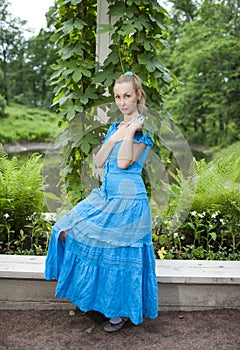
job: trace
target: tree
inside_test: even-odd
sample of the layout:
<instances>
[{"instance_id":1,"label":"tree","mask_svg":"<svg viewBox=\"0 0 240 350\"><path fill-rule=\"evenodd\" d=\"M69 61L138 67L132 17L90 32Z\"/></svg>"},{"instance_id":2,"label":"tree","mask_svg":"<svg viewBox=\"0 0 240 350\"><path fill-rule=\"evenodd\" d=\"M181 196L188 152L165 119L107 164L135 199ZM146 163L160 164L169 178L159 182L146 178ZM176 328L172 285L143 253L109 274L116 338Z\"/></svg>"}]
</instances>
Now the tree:
<instances>
[{"instance_id":1,"label":"tree","mask_svg":"<svg viewBox=\"0 0 240 350\"><path fill-rule=\"evenodd\" d=\"M189 0L171 0L170 3L172 3L172 12L171 23L174 24L175 28L179 26L181 26L182 27L185 23L193 21L195 19L196 11L199 5L199 1Z\"/></svg>"},{"instance_id":2,"label":"tree","mask_svg":"<svg viewBox=\"0 0 240 350\"><path fill-rule=\"evenodd\" d=\"M22 47L24 40L23 34L21 30L22 26L26 23L26 21L22 21L18 18L13 18L9 12L7 8L9 4L6 0L3 0L0 5L0 56L1 68L3 72L3 90L2 92L8 105L9 103L8 78L7 69L8 71L8 65L17 55L19 51L18 47Z\"/></svg>"},{"instance_id":3,"label":"tree","mask_svg":"<svg viewBox=\"0 0 240 350\"><path fill-rule=\"evenodd\" d=\"M31 104L48 109L52 103L53 93L49 85L50 77L52 73L51 66L57 59L56 49L50 40L52 33L43 29L42 28L37 36L30 37L20 49L16 58L9 63L10 70L9 77L12 83L10 88L12 100L24 104Z\"/></svg>"},{"instance_id":4,"label":"tree","mask_svg":"<svg viewBox=\"0 0 240 350\"><path fill-rule=\"evenodd\" d=\"M219 3L214 1L204 1L195 13L195 18L191 21L185 23L179 31L170 53L171 65L178 77L184 84L169 96L167 106L177 122L185 132L190 142L199 142L207 145L226 144L230 143L238 138L238 130L240 125L239 116L240 101L238 97L240 69L239 18L235 15L239 10L239 5L237 1L227 1Z\"/></svg>"},{"instance_id":5,"label":"tree","mask_svg":"<svg viewBox=\"0 0 240 350\"><path fill-rule=\"evenodd\" d=\"M50 76L52 75L51 65L56 62L57 55L55 45L49 41L52 34L51 29L46 30L41 29L38 35L25 39L24 32L29 29L25 29L26 22L12 16L8 10L9 3L5 0L0 5L0 22L1 20L0 37L1 44L0 51L0 57L1 67L3 74L3 78L0 84L0 92L5 98L8 104L12 101L18 102L24 104L31 104L49 109L52 102L53 96L52 88L49 85ZM48 27L52 28L53 15L56 9L54 6L49 8L47 15L48 21Z\"/></svg>"}]
</instances>

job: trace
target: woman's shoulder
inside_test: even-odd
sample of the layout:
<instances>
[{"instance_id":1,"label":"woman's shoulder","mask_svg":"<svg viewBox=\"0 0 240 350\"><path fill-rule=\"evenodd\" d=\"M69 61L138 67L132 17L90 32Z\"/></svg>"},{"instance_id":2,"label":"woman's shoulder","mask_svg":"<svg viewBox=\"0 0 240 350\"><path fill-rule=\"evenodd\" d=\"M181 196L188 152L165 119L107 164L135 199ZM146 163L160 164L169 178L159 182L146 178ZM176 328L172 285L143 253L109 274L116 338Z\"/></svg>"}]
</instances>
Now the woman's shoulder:
<instances>
[{"instance_id":1,"label":"woman's shoulder","mask_svg":"<svg viewBox=\"0 0 240 350\"><path fill-rule=\"evenodd\" d=\"M143 143L147 146L151 148L152 148L154 143L148 132L143 133L143 131L138 131L135 133L134 140L136 142Z\"/></svg>"}]
</instances>

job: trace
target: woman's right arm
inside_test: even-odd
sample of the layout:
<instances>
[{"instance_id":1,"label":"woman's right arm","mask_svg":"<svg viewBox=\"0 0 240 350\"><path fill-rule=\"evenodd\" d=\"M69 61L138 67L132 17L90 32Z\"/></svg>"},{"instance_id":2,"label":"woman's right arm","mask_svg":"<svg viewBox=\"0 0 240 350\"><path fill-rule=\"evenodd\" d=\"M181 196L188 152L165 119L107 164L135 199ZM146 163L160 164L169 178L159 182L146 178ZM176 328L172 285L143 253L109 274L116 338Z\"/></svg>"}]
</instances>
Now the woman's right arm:
<instances>
[{"instance_id":1,"label":"woman's right arm","mask_svg":"<svg viewBox=\"0 0 240 350\"><path fill-rule=\"evenodd\" d=\"M124 139L126 132L126 130L127 126L120 127L108 140L106 143L104 143L94 158L93 163L96 167L102 167L106 161L113 148L115 144L116 143L121 141Z\"/></svg>"},{"instance_id":2,"label":"woman's right arm","mask_svg":"<svg viewBox=\"0 0 240 350\"><path fill-rule=\"evenodd\" d=\"M95 156L93 162L94 165L99 168L103 166L112 150L113 146L114 146L115 142L114 142L109 139L109 141L108 141L104 144L102 146Z\"/></svg>"}]
</instances>

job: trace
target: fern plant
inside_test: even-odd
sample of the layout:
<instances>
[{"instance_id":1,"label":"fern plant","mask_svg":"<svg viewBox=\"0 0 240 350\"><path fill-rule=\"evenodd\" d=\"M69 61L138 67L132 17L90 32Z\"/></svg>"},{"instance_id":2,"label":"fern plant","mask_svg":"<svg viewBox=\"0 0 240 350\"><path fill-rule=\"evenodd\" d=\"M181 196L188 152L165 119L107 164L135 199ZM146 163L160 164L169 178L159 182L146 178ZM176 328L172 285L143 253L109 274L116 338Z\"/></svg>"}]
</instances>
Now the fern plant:
<instances>
[{"instance_id":1,"label":"fern plant","mask_svg":"<svg viewBox=\"0 0 240 350\"><path fill-rule=\"evenodd\" d=\"M233 153L226 153L221 158L217 157L208 163L203 159L199 161L194 160L189 176L186 180L180 172L172 176L174 181L170 186L171 194L167 212L163 213L161 220L155 220L155 225L153 237L155 247L162 253L162 249L166 249L166 257L188 259L204 259L235 260L239 259L240 239L240 189L239 185L240 179L240 159ZM183 223L176 229L171 217L173 212L179 207L183 210L185 202L189 199L189 195L192 195L192 205L191 210Z\"/></svg>"},{"instance_id":2,"label":"fern plant","mask_svg":"<svg viewBox=\"0 0 240 350\"><path fill-rule=\"evenodd\" d=\"M191 209L199 213L200 213L206 210L220 210L224 216L230 216L239 218L240 208L240 192L239 188L240 176L240 158L236 159L234 154L228 154L220 158L217 158L208 163L203 158L199 161L194 160L194 162L190 170L190 176L185 179L181 172L172 175L174 182L170 186L172 197L170 205L174 206L182 198L192 196L192 205Z\"/></svg>"},{"instance_id":3,"label":"fern plant","mask_svg":"<svg viewBox=\"0 0 240 350\"><path fill-rule=\"evenodd\" d=\"M44 208L43 178L41 172L42 166L42 162L40 162L41 155L35 154L23 165L20 168L18 164L18 160L15 156L10 160L5 152L1 149L0 154L0 240L6 240L7 231L10 229L15 239L22 228L33 219L33 217L43 212Z\"/></svg>"},{"instance_id":4,"label":"fern plant","mask_svg":"<svg viewBox=\"0 0 240 350\"><path fill-rule=\"evenodd\" d=\"M207 163L204 159L196 163L197 168L196 170L198 182L192 208L198 212L204 211L204 209L209 208L221 210L222 213L226 215L235 215L236 208L240 209L240 193L239 189L240 171L240 159L235 160L233 154L231 154ZM230 203L235 203L235 206L234 206Z\"/></svg>"}]
</instances>

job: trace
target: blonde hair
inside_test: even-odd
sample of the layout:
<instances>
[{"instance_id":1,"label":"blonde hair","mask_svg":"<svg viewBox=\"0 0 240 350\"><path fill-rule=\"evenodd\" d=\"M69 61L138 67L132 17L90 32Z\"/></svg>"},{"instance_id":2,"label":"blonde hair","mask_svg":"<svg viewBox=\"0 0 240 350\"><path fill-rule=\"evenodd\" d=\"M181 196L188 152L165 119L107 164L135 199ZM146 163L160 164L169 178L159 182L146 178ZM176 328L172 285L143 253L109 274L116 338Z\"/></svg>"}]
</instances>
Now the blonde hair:
<instances>
[{"instance_id":1,"label":"blonde hair","mask_svg":"<svg viewBox=\"0 0 240 350\"><path fill-rule=\"evenodd\" d=\"M113 91L116 84L119 84L129 82L131 82L133 87L136 94L137 95L139 91L141 92L141 96L139 100L138 101L137 106L138 112L142 114L143 113L146 111L146 95L142 87L142 83L139 77L135 74L131 72L127 72L127 73L120 75L116 80L114 84Z\"/></svg>"}]
</instances>

